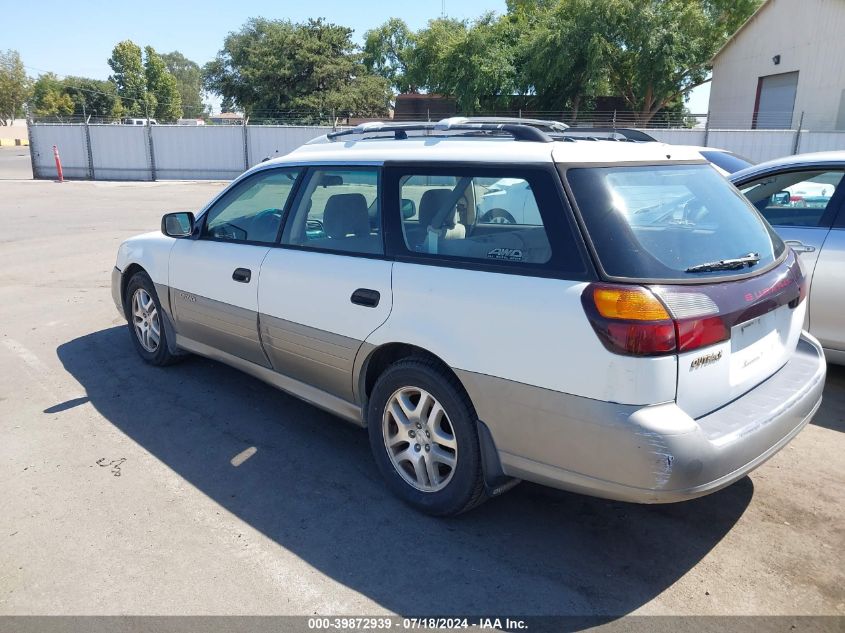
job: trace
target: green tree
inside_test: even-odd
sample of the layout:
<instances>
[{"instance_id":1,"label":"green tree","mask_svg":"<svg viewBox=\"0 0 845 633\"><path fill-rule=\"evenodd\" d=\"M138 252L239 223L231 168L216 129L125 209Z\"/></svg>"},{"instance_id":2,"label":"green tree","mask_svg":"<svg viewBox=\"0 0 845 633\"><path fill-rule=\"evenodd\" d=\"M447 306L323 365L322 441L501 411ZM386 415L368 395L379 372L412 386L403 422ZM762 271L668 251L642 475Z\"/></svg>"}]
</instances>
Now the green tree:
<instances>
[{"instance_id":1,"label":"green tree","mask_svg":"<svg viewBox=\"0 0 845 633\"><path fill-rule=\"evenodd\" d=\"M393 88L400 93L415 92L418 88L408 81L408 70L413 61L413 57L415 46L414 34L403 20L398 18L391 18L381 26L365 32L365 42L363 50L363 63L371 72L388 80Z\"/></svg>"},{"instance_id":2,"label":"green tree","mask_svg":"<svg viewBox=\"0 0 845 633\"><path fill-rule=\"evenodd\" d=\"M727 39L751 14L760 5L760 0L596 0L592 3L603 10L608 22L606 67L612 92L623 97L641 125L647 125L657 112L689 94L691 90L709 80L710 60Z\"/></svg>"},{"instance_id":3,"label":"green tree","mask_svg":"<svg viewBox=\"0 0 845 633\"><path fill-rule=\"evenodd\" d=\"M416 45L408 75L410 81L431 91L454 96L463 111L469 113L480 109L482 99L512 95L516 88L515 50L513 29L510 23L496 18L493 13L488 13L471 23L448 18L443 18L430 21L427 27L415 35Z\"/></svg>"},{"instance_id":4,"label":"green tree","mask_svg":"<svg viewBox=\"0 0 845 633\"><path fill-rule=\"evenodd\" d=\"M177 88L180 94L183 112L186 117L195 118L205 114L206 108L202 100L202 70L198 64L187 58L178 51L161 55L168 70L172 74L176 81Z\"/></svg>"},{"instance_id":5,"label":"green tree","mask_svg":"<svg viewBox=\"0 0 845 633\"><path fill-rule=\"evenodd\" d=\"M120 118L123 114L122 102L118 95L114 84L108 81L79 77L70 76L61 80L61 88L64 93L69 95L74 103L74 113L107 118Z\"/></svg>"},{"instance_id":6,"label":"green tree","mask_svg":"<svg viewBox=\"0 0 845 633\"><path fill-rule=\"evenodd\" d=\"M74 113L75 105L71 97L67 93L56 91L52 91L45 94L40 106L35 113L41 116L54 116L58 117L65 116L69 116Z\"/></svg>"},{"instance_id":7,"label":"green tree","mask_svg":"<svg viewBox=\"0 0 845 633\"><path fill-rule=\"evenodd\" d=\"M123 114L121 101L112 82L81 77L67 77L61 80L53 73L43 73L33 84L30 103L35 113L41 116L78 115L88 115L109 118L120 118Z\"/></svg>"},{"instance_id":8,"label":"green tree","mask_svg":"<svg viewBox=\"0 0 845 633\"><path fill-rule=\"evenodd\" d=\"M108 79L115 84L118 95L122 98L127 116L141 117L146 115L153 116L155 109L154 96L148 94L146 87L146 77L144 71L141 48L130 40L125 40L116 45L108 62L114 73Z\"/></svg>"},{"instance_id":9,"label":"green tree","mask_svg":"<svg viewBox=\"0 0 845 633\"><path fill-rule=\"evenodd\" d=\"M515 13L509 16L521 34L517 47L518 51L519 84L522 92L537 95L539 107L551 110L571 110L575 119L584 101L608 92L607 73L608 49L610 45L607 39L607 6L599 6L592 0L560 0L555 4L530 7L523 4L516 7Z\"/></svg>"},{"instance_id":10,"label":"green tree","mask_svg":"<svg viewBox=\"0 0 845 633\"><path fill-rule=\"evenodd\" d=\"M23 114L23 106L30 93L30 82L26 74L25 69L18 52L13 50L0 51L0 124L4 125Z\"/></svg>"},{"instance_id":11,"label":"green tree","mask_svg":"<svg viewBox=\"0 0 845 633\"><path fill-rule=\"evenodd\" d=\"M144 67L145 73L147 95L154 95L156 104L154 110L156 119L166 122L171 122L181 118L182 114L181 98L175 77L168 71L164 61L151 46L146 46L145 51Z\"/></svg>"},{"instance_id":12,"label":"green tree","mask_svg":"<svg viewBox=\"0 0 845 633\"><path fill-rule=\"evenodd\" d=\"M320 19L302 23L259 18L249 20L239 32L229 34L216 58L204 67L204 84L206 89L223 97L224 101L240 109L253 118L274 117L285 112L297 114L304 110L329 115L331 109L357 116L377 116L386 114L391 96L387 79L370 75L361 62L360 55L351 39L352 29L328 23Z\"/></svg>"}]
</instances>

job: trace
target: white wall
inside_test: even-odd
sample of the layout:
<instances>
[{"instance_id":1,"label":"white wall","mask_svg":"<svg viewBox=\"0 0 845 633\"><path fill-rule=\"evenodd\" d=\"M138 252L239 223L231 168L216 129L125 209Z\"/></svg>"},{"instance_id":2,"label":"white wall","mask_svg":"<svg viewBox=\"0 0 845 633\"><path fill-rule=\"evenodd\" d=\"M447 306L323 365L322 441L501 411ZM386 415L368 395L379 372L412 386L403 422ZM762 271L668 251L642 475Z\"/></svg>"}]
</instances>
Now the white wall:
<instances>
[{"instance_id":1,"label":"white wall","mask_svg":"<svg viewBox=\"0 0 845 633\"><path fill-rule=\"evenodd\" d=\"M62 164L64 178L79 179L90 179L88 160L88 154L83 125L44 124L33 127L30 151L34 178L53 179L57 178L57 173L53 151L53 145L58 147Z\"/></svg>"},{"instance_id":2,"label":"white wall","mask_svg":"<svg viewBox=\"0 0 845 633\"><path fill-rule=\"evenodd\" d=\"M146 126L135 126L98 124L89 126L94 174L94 180L150 180L152 175L149 169L149 144Z\"/></svg>"},{"instance_id":3,"label":"white wall","mask_svg":"<svg viewBox=\"0 0 845 633\"><path fill-rule=\"evenodd\" d=\"M710 127L739 129L751 127L759 77L797 71L799 75L792 127L797 127L801 112L805 112L803 128L821 130L835 129L845 82L845 0L770 0L715 58L710 98ZM780 65L775 65L772 58L780 54Z\"/></svg>"},{"instance_id":4,"label":"white wall","mask_svg":"<svg viewBox=\"0 0 845 633\"><path fill-rule=\"evenodd\" d=\"M152 133L156 179L232 179L246 170L244 146L244 127L239 125L199 126L157 125L152 127Z\"/></svg>"}]
</instances>

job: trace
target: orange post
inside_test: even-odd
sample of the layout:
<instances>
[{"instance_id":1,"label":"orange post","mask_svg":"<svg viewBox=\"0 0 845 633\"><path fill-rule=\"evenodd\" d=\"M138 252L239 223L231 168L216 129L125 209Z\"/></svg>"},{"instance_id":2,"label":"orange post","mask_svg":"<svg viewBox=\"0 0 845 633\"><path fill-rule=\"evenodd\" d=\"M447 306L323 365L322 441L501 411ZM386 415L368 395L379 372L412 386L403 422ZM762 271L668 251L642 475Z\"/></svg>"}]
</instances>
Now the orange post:
<instances>
[{"instance_id":1,"label":"orange post","mask_svg":"<svg viewBox=\"0 0 845 633\"><path fill-rule=\"evenodd\" d=\"M53 146L53 151L57 170L58 180L60 183L63 182L63 174L61 162L58 149L56 145Z\"/></svg>"}]
</instances>

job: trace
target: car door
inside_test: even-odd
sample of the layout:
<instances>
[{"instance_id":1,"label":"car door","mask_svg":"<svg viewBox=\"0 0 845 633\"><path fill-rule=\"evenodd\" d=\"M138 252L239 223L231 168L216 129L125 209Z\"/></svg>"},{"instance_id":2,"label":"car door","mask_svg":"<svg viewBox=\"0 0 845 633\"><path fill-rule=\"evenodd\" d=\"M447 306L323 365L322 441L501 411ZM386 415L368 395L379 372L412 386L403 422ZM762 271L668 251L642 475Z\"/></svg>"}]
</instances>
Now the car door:
<instances>
[{"instance_id":1,"label":"car door","mask_svg":"<svg viewBox=\"0 0 845 633\"><path fill-rule=\"evenodd\" d=\"M780 237L799 254L809 280L811 300L805 321L805 328L813 332L816 326L814 304L812 297L815 291L815 275L819 258L828 237L833 221L845 195L845 187L840 186L843 176L843 170L821 167L773 171L736 184L739 188L776 230Z\"/></svg>"},{"instance_id":2,"label":"car door","mask_svg":"<svg viewBox=\"0 0 845 633\"><path fill-rule=\"evenodd\" d=\"M809 305L812 315L812 332L826 349L839 352L836 358L839 363L845 361L845 295L843 291L845 287L845 210L839 208L838 217L821 250L816 267Z\"/></svg>"},{"instance_id":3,"label":"car door","mask_svg":"<svg viewBox=\"0 0 845 633\"><path fill-rule=\"evenodd\" d=\"M376 166L313 168L308 170L286 221L280 247L271 250L261 268L258 296L261 338L273 368L282 374L349 401L353 400L353 364L364 340L387 319L392 303L391 278L392 262L385 258L381 219L380 172Z\"/></svg>"},{"instance_id":4,"label":"car door","mask_svg":"<svg viewBox=\"0 0 845 633\"><path fill-rule=\"evenodd\" d=\"M189 342L201 344L264 366L270 366L258 337L258 277L261 264L278 238L286 205L301 170L294 168L273 168L254 173L237 182L217 199L199 219L195 239L179 239L171 252L169 275L171 291L171 305L178 335Z\"/></svg>"}]
</instances>

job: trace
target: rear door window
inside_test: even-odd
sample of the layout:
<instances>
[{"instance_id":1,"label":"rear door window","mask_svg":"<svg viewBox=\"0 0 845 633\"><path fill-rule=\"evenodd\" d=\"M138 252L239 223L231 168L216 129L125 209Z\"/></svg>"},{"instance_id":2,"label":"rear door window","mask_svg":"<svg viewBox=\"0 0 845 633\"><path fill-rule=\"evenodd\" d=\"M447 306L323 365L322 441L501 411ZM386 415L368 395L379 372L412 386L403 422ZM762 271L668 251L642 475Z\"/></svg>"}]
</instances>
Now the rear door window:
<instances>
[{"instance_id":1,"label":"rear door window","mask_svg":"<svg viewBox=\"0 0 845 633\"><path fill-rule=\"evenodd\" d=\"M707 164L568 168L566 176L601 264L607 274L615 277L641 279L695 280L713 276L742 275L765 268L779 258L785 247L768 224L729 183ZM702 271L701 265L740 258L756 259L756 264Z\"/></svg>"},{"instance_id":2,"label":"rear door window","mask_svg":"<svg viewBox=\"0 0 845 633\"><path fill-rule=\"evenodd\" d=\"M798 227L830 227L834 213L829 212L835 192L839 189L844 172L836 170L814 170L812 171L796 171L773 174L745 183L740 189L749 200L772 225Z\"/></svg>"},{"instance_id":3,"label":"rear door window","mask_svg":"<svg viewBox=\"0 0 845 633\"><path fill-rule=\"evenodd\" d=\"M424 259L463 261L526 270L548 267L570 271L585 272L585 266L572 229L566 217L567 212L554 185L554 174L547 172L528 173L524 170L444 170L409 170L398 175L398 193L402 215L401 230L403 250Z\"/></svg>"}]
</instances>

